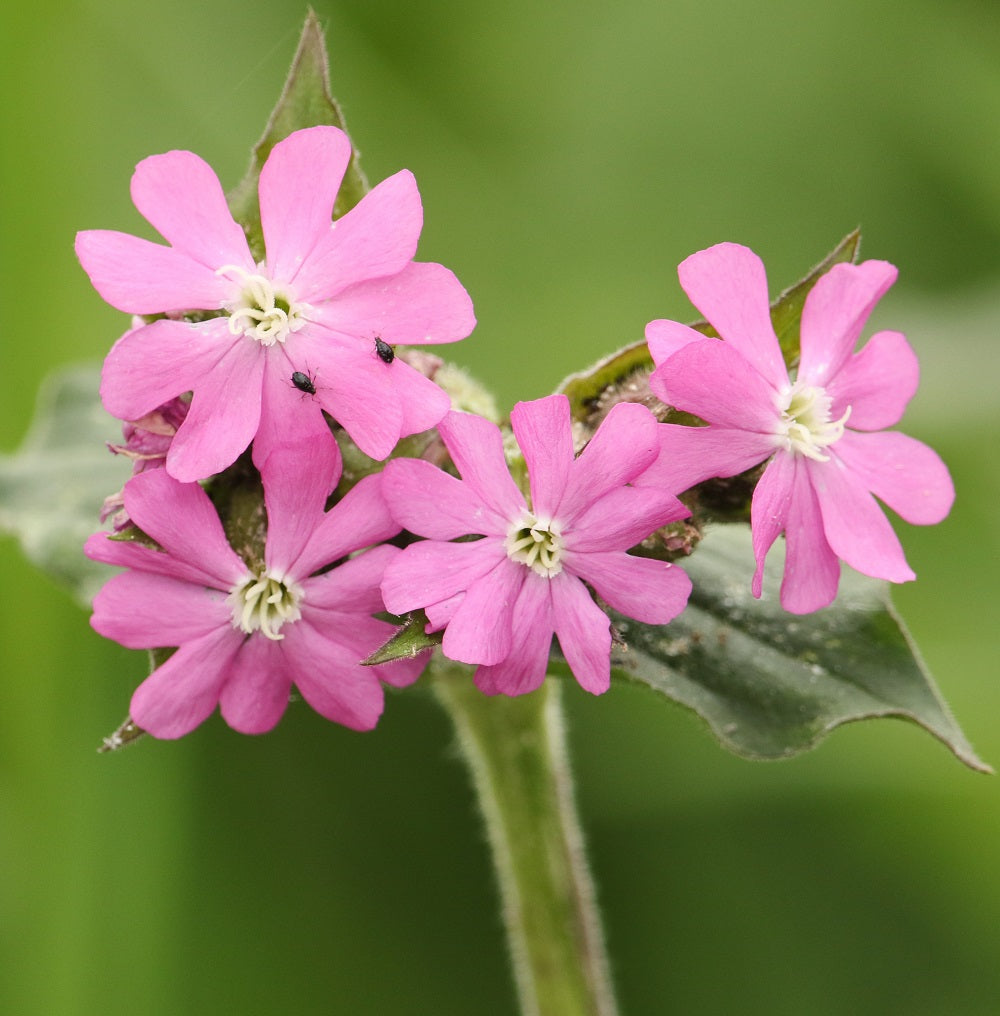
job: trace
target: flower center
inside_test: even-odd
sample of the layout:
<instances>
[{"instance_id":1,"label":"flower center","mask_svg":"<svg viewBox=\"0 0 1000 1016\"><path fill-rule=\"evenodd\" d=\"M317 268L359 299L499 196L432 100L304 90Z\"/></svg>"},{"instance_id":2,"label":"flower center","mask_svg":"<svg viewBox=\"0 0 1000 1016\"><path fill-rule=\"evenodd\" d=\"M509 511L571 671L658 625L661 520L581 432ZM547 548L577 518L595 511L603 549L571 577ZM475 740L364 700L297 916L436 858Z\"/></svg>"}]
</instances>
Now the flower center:
<instances>
[{"instance_id":1,"label":"flower center","mask_svg":"<svg viewBox=\"0 0 1000 1016\"><path fill-rule=\"evenodd\" d=\"M305 313L308 309L306 304L295 302L289 294L276 287L274 282L262 274L251 274L236 265L227 265L217 270L216 275L236 276L242 290L236 299L224 306L229 313L229 330L234 335L244 335L268 346L278 342L284 343L289 335L301 329L306 323Z\"/></svg>"},{"instance_id":2,"label":"flower center","mask_svg":"<svg viewBox=\"0 0 1000 1016\"><path fill-rule=\"evenodd\" d=\"M283 623L297 621L301 615L299 607L304 595L302 588L288 578L281 578L266 572L258 577L252 575L232 589L228 598L233 614L233 626L249 634L259 630L266 637L273 640L281 640L284 636L279 633Z\"/></svg>"},{"instance_id":3,"label":"flower center","mask_svg":"<svg viewBox=\"0 0 1000 1016\"><path fill-rule=\"evenodd\" d=\"M554 520L540 521L528 510L510 526L505 542L505 547L508 557L512 560L526 565L544 578L552 578L561 572L562 539L558 524Z\"/></svg>"},{"instance_id":4,"label":"flower center","mask_svg":"<svg viewBox=\"0 0 1000 1016\"><path fill-rule=\"evenodd\" d=\"M781 412L779 435L783 438L789 450L818 461L829 461L829 456L820 451L839 440L843 435L851 410L850 405L839 420L831 420L832 398L820 387L800 385L797 381L787 393L787 401Z\"/></svg>"}]
</instances>

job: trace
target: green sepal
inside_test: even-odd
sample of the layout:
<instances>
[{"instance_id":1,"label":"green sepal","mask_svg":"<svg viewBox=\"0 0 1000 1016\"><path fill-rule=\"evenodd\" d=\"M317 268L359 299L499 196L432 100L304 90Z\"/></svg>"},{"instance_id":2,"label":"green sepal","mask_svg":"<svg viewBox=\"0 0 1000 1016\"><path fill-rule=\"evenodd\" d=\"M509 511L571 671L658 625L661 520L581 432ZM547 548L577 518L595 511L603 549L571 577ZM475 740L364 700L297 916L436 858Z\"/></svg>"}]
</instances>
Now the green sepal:
<instances>
[{"instance_id":1,"label":"green sepal","mask_svg":"<svg viewBox=\"0 0 1000 1016\"><path fill-rule=\"evenodd\" d=\"M155 550L161 550L163 549L155 540L133 523L128 526L124 529L118 532L111 532L107 533L107 537L110 541L118 543L135 543L149 548Z\"/></svg>"},{"instance_id":2,"label":"green sepal","mask_svg":"<svg viewBox=\"0 0 1000 1016\"><path fill-rule=\"evenodd\" d=\"M396 458L424 458L433 444L441 442L436 429L421 432L401 439L386 460L374 459L361 451L344 430L336 428L334 435L340 448L342 464L342 473L335 492L336 500L342 499L361 479L382 471L389 460Z\"/></svg>"},{"instance_id":3,"label":"green sepal","mask_svg":"<svg viewBox=\"0 0 1000 1016\"><path fill-rule=\"evenodd\" d=\"M782 351L784 362L790 368L798 364L800 350L800 325L803 307L807 296L820 277L830 270L837 263L856 261L860 247L860 231L856 229L844 238L824 260L814 267L807 276L781 294L771 305L771 320Z\"/></svg>"},{"instance_id":4,"label":"green sepal","mask_svg":"<svg viewBox=\"0 0 1000 1016\"><path fill-rule=\"evenodd\" d=\"M251 452L248 448L235 463L206 481L204 487L218 514L228 543L251 571L259 572L265 568L265 548L267 528L267 519L262 480L252 461Z\"/></svg>"},{"instance_id":5,"label":"green sepal","mask_svg":"<svg viewBox=\"0 0 1000 1016\"><path fill-rule=\"evenodd\" d=\"M97 749L97 753L112 753L130 746L145 736L147 732L135 724L131 717L127 717L113 733L104 738L101 745Z\"/></svg>"},{"instance_id":6,"label":"green sepal","mask_svg":"<svg viewBox=\"0 0 1000 1016\"><path fill-rule=\"evenodd\" d=\"M569 396L573 419L590 423L594 430L614 403L620 401L635 401L648 402L652 397L648 391L648 374L655 367L644 340L627 346L583 371L569 375L556 390ZM797 362L799 353L799 325L806 296L821 276L837 263L853 261L859 252L860 231L854 229L832 251L801 280L782 292L770 305L771 319L787 365L792 366ZM661 406L664 411L658 414L664 422L687 424L694 421L689 415ZM718 337L717 333L705 320L690 323L691 328L709 337Z\"/></svg>"},{"instance_id":7,"label":"green sepal","mask_svg":"<svg viewBox=\"0 0 1000 1016\"><path fill-rule=\"evenodd\" d=\"M118 751L133 744L147 735L146 731L138 726L131 717L127 716L115 731L103 739L102 745L97 748L98 753L109 753ZM178 650L173 647L163 647L147 650L150 674L165 662Z\"/></svg>"},{"instance_id":8,"label":"green sepal","mask_svg":"<svg viewBox=\"0 0 1000 1016\"><path fill-rule=\"evenodd\" d=\"M569 397L572 419L586 421L598 408L603 394L610 391L620 391L627 396L630 383L634 379L641 384L644 375L648 375L654 367L646 342L642 340L619 350L583 371L571 374L562 381L556 391Z\"/></svg>"},{"instance_id":9,"label":"green sepal","mask_svg":"<svg viewBox=\"0 0 1000 1016\"><path fill-rule=\"evenodd\" d=\"M425 630L428 622L426 616L421 609L406 615L402 625L392 637L384 645L361 662L365 666L373 666L398 660L414 658L421 653L440 645L443 638L443 631L428 634Z\"/></svg>"},{"instance_id":10,"label":"green sepal","mask_svg":"<svg viewBox=\"0 0 1000 1016\"><path fill-rule=\"evenodd\" d=\"M754 562L749 530L742 526L714 527L685 566L695 585L687 609L667 626L646 625L612 615L615 628L627 648L613 650L614 674L646 685L659 694L691 709L705 720L724 748L749 759L783 759L809 750L840 724L878 717L897 717L916 723L942 741L967 766L982 773L993 771L975 753L945 705L889 599L886 584L844 568L838 598L831 606L803 617L786 613L777 600L784 564L781 544L771 549L765 569L764 597L756 601L749 591Z\"/></svg>"},{"instance_id":11,"label":"green sepal","mask_svg":"<svg viewBox=\"0 0 1000 1016\"><path fill-rule=\"evenodd\" d=\"M330 90L328 56L322 29L315 12L309 10L296 53L280 97L269 119L263 135L253 149L250 166L244 178L227 196L233 218L243 226L255 260L260 261L265 257L258 201L258 181L261 170L274 145L298 130L319 125L332 125L346 131L343 115ZM332 217L338 218L355 206L367 192L369 187L354 150L335 203Z\"/></svg>"}]
</instances>

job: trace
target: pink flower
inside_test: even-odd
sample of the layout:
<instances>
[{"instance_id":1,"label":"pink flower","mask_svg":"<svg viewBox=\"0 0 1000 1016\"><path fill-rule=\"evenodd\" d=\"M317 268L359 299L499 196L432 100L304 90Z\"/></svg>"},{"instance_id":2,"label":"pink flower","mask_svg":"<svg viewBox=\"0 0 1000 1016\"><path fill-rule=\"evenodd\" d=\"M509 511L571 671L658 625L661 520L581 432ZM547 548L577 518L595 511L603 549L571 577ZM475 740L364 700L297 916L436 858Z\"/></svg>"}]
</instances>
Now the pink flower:
<instances>
[{"instance_id":1,"label":"pink flower","mask_svg":"<svg viewBox=\"0 0 1000 1016\"><path fill-rule=\"evenodd\" d=\"M380 680L405 686L417 678L423 661L403 660L370 669L359 663L392 635L392 626L371 616L385 609L378 589L386 565L400 550L383 544L325 570L327 565L400 531L385 508L379 475L366 478L326 514L322 507L336 479L335 452L327 442L317 447L300 446L276 450L262 466L268 527L262 561L245 560L231 548L209 498L198 484L181 484L161 469L142 473L127 482L123 501L130 516L163 550L94 534L85 545L89 557L130 569L110 580L95 598L92 627L129 648L180 647L139 686L131 701L131 719L160 739L181 737L206 719L218 704L228 725L243 733L261 733L273 728L285 710L292 684L322 716L355 729L372 729L384 707Z\"/></svg>"},{"instance_id":2,"label":"pink flower","mask_svg":"<svg viewBox=\"0 0 1000 1016\"><path fill-rule=\"evenodd\" d=\"M593 599L585 581L616 610L647 623L664 624L684 610L691 582L679 567L625 553L658 527L688 515L686 508L668 492L628 486L657 456L656 420L643 406L622 404L611 411L581 455L574 460L569 403L565 396L556 395L515 406L510 419L530 476L530 500L525 497L508 472L500 428L482 418L452 411L438 427L462 480L417 459L390 460L384 472L384 492L392 514L405 528L428 539L408 547L388 566L382 587L387 608L397 614L423 607L433 629L445 628L442 650L451 659L479 666L474 681L483 692L516 695L536 689L544 679L553 632L579 684L596 694L609 688L611 635L608 617ZM471 535L482 537L472 541L450 542Z\"/></svg>"},{"instance_id":3,"label":"pink flower","mask_svg":"<svg viewBox=\"0 0 1000 1016\"><path fill-rule=\"evenodd\" d=\"M124 444L108 444L108 448L115 454L121 454L133 461L133 475L150 470L164 467L172 439L187 413L188 403L180 398L175 398L138 420L124 422L123 427ZM120 532L130 525L130 520L124 508L123 491L119 490L105 499L99 519L103 522L112 517L114 531Z\"/></svg>"},{"instance_id":4,"label":"pink flower","mask_svg":"<svg viewBox=\"0 0 1000 1016\"><path fill-rule=\"evenodd\" d=\"M423 222L420 200L412 174L403 170L375 187L349 213L331 222L333 204L352 151L347 136L335 127L321 126L295 132L273 148L259 178L260 209L267 259L255 265L242 228L232 219L219 181L209 166L192 152L174 151L144 159L135 170L131 191L137 208L169 243L169 247L113 231L83 231L77 237L76 252L99 294L116 308L138 315L167 314L166 318L128 332L111 350L104 365L101 393L106 409L121 419L137 419L181 393L194 392L191 408L169 451L166 468L173 477L190 482L223 470L254 440L254 460L259 466L276 446L305 437L329 439L322 409L333 415L365 453L381 460L401 437L433 427L450 408L446 393L391 352L394 343L441 343L465 338L475 325L470 299L453 274L438 264L412 262ZM309 379L312 392L292 382L295 373Z\"/></svg>"},{"instance_id":5,"label":"pink flower","mask_svg":"<svg viewBox=\"0 0 1000 1016\"><path fill-rule=\"evenodd\" d=\"M875 497L913 524L939 523L949 512L955 493L945 465L929 447L898 432L882 430L898 422L918 385L918 360L901 332L878 331L858 353L853 351L872 308L897 278L896 268L883 261L836 265L818 280L806 299L801 321L801 357L796 371L788 373L770 319L766 276L761 260L746 247L725 243L692 255L678 267L682 288L725 341L709 339L675 321L652 321L645 332L657 368L649 384L659 399L708 422L707 428L663 427L664 445L661 458L640 483L666 477L681 490L707 478L730 476L769 460L752 498L752 528L756 570L751 589L761 596L764 560L779 533L785 532L787 550L780 602L789 612L806 613L830 604L837 594L841 560L864 574L894 582L914 579L898 540Z\"/></svg>"}]
</instances>

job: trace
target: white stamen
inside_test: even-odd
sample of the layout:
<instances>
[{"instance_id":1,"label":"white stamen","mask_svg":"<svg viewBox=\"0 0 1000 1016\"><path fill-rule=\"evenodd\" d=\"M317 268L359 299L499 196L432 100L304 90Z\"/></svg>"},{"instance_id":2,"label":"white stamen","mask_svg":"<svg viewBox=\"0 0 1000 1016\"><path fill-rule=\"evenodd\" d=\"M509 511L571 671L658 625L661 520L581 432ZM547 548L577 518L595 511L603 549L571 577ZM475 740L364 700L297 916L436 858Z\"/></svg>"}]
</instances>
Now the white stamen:
<instances>
[{"instance_id":1,"label":"white stamen","mask_svg":"<svg viewBox=\"0 0 1000 1016\"><path fill-rule=\"evenodd\" d=\"M301 617L300 604L303 598L303 590L292 580L265 572L259 576L251 576L231 589L228 599L233 615L233 626L249 634L259 630L267 638L275 641L283 639L280 630L283 624L296 621Z\"/></svg>"},{"instance_id":2,"label":"white stamen","mask_svg":"<svg viewBox=\"0 0 1000 1016\"><path fill-rule=\"evenodd\" d=\"M228 325L230 332L234 335L245 335L268 347L278 341L284 343L289 335L301 329L306 323L307 304L298 302L286 291L262 274L251 274L237 265L226 265L217 270L216 275L230 276L234 274L242 289L238 297L224 306L230 315Z\"/></svg>"},{"instance_id":3,"label":"white stamen","mask_svg":"<svg viewBox=\"0 0 1000 1016\"><path fill-rule=\"evenodd\" d=\"M509 558L530 568L543 577L552 578L561 572L562 539L559 524L555 520L539 521L531 511L526 511L511 526L505 541L505 548Z\"/></svg>"},{"instance_id":4,"label":"white stamen","mask_svg":"<svg viewBox=\"0 0 1000 1016\"><path fill-rule=\"evenodd\" d=\"M778 434L782 437L788 450L803 455L816 461L829 461L829 456L820 450L833 444L842 437L851 412L850 405L839 420L830 420L833 399L820 387L800 385L797 381L784 395Z\"/></svg>"}]
</instances>

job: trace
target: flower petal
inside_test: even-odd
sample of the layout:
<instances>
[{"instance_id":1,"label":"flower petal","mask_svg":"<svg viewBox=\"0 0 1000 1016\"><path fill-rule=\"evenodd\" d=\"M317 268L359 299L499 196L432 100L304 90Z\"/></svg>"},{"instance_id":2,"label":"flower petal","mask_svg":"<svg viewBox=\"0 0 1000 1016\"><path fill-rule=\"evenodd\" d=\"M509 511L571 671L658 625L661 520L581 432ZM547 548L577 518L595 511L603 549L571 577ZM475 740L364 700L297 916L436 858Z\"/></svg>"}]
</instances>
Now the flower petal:
<instances>
[{"instance_id":1,"label":"flower petal","mask_svg":"<svg viewBox=\"0 0 1000 1016\"><path fill-rule=\"evenodd\" d=\"M260 173L259 190L261 224L264 237L268 272L272 279L294 284L300 271L308 278L308 270L304 267L315 247L330 234L334 203L351 156L351 144L346 134L334 126L318 126L296 131L274 146Z\"/></svg>"},{"instance_id":2,"label":"flower petal","mask_svg":"<svg viewBox=\"0 0 1000 1016\"><path fill-rule=\"evenodd\" d=\"M536 690L543 682L547 673L553 630L549 581L524 581L514 607L512 626L515 638L513 647L505 659L494 665L478 666L474 678L475 685L486 695L504 694L512 697Z\"/></svg>"},{"instance_id":3,"label":"flower petal","mask_svg":"<svg viewBox=\"0 0 1000 1016\"><path fill-rule=\"evenodd\" d=\"M706 337L700 332L690 327L669 319L659 319L647 323L645 330L645 338L654 364L658 366L681 348L691 342L706 341Z\"/></svg>"},{"instance_id":4,"label":"flower petal","mask_svg":"<svg viewBox=\"0 0 1000 1016\"><path fill-rule=\"evenodd\" d=\"M596 551L623 551L639 543L662 525L689 516L690 510L670 493L652 486L638 487L621 487L606 494L577 517L564 535L566 549L581 553Z\"/></svg>"},{"instance_id":5,"label":"flower petal","mask_svg":"<svg viewBox=\"0 0 1000 1016\"><path fill-rule=\"evenodd\" d=\"M100 532L90 535L83 548L87 558L120 567L130 568L152 575L162 575L199 586L219 588L222 584L218 578L205 571L199 564L180 560L172 555L137 543L113 539L109 533Z\"/></svg>"},{"instance_id":6,"label":"flower petal","mask_svg":"<svg viewBox=\"0 0 1000 1016\"><path fill-rule=\"evenodd\" d=\"M359 549L395 536L400 530L399 524L392 518L382 492L382 474L373 474L361 479L338 503L323 516L297 559L288 566L304 577L321 567Z\"/></svg>"},{"instance_id":7,"label":"flower petal","mask_svg":"<svg viewBox=\"0 0 1000 1016\"><path fill-rule=\"evenodd\" d=\"M717 340L707 340L703 342L688 344L663 363L650 377L650 389L663 401L710 423L730 428L766 434L774 433L778 426L777 389L756 370L733 345Z\"/></svg>"},{"instance_id":8,"label":"flower petal","mask_svg":"<svg viewBox=\"0 0 1000 1016\"><path fill-rule=\"evenodd\" d=\"M800 460L797 465L785 529L786 537L785 567L780 592L780 601L783 609L796 614L809 613L829 605L836 597L840 574L840 563L837 555L831 547L824 532L820 505L810 483L806 460Z\"/></svg>"},{"instance_id":9,"label":"flower petal","mask_svg":"<svg viewBox=\"0 0 1000 1016\"><path fill-rule=\"evenodd\" d=\"M655 417L643 406L632 403L620 403L612 408L577 459L570 464L570 473L566 492L559 507L559 516L564 521L573 520L608 493L635 479L654 461L658 453L660 440ZM564 429L569 433L568 414Z\"/></svg>"},{"instance_id":10,"label":"flower petal","mask_svg":"<svg viewBox=\"0 0 1000 1016\"><path fill-rule=\"evenodd\" d=\"M247 574L246 565L229 545L217 513L208 496L198 484L179 483L161 469L138 474L128 481L124 489L124 502L129 515L136 525L176 559L193 564L212 579L217 588L227 591Z\"/></svg>"},{"instance_id":11,"label":"flower petal","mask_svg":"<svg viewBox=\"0 0 1000 1016\"><path fill-rule=\"evenodd\" d=\"M441 649L449 659L472 664L495 664L506 658L512 647L513 634L512 625L513 609L523 581L547 581L524 567L505 558L487 574L468 584L465 597L454 612L445 631Z\"/></svg>"},{"instance_id":12,"label":"flower petal","mask_svg":"<svg viewBox=\"0 0 1000 1016\"><path fill-rule=\"evenodd\" d=\"M283 573L290 572L322 518L326 501L339 479L339 453L334 450L335 441L328 432L323 440L282 446L275 449L259 467L263 483L267 516L267 529L265 558L268 569Z\"/></svg>"},{"instance_id":13,"label":"flower petal","mask_svg":"<svg viewBox=\"0 0 1000 1016\"><path fill-rule=\"evenodd\" d=\"M765 469L754 490L751 508L752 541L756 563L756 569L752 582L752 594L759 598L762 593L763 572L766 555L781 532L785 529L795 481L795 456L780 452L774 456Z\"/></svg>"},{"instance_id":14,"label":"flower petal","mask_svg":"<svg viewBox=\"0 0 1000 1016\"><path fill-rule=\"evenodd\" d=\"M307 581L302 617L313 627L340 645L354 661L360 663L391 639L399 627L370 615L385 610L378 585L387 562L400 548L381 546L368 551L328 572ZM415 658L398 660L371 668L377 678L398 688L414 683L428 662L428 654L421 654Z\"/></svg>"},{"instance_id":15,"label":"flower petal","mask_svg":"<svg viewBox=\"0 0 1000 1016\"><path fill-rule=\"evenodd\" d=\"M100 390L102 401L108 412L122 420L137 420L181 394L192 390L204 376L214 370L234 341L223 320L219 319L195 325L177 321L162 320L130 330L117 340L105 359Z\"/></svg>"},{"instance_id":16,"label":"flower petal","mask_svg":"<svg viewBox=\"0 0 1000 1016\"><path fill-rule=\"evenodd\" d=\"M526 508L525 500L509 473L504 452L501 432L495 424L474 414L452 411L440 422L439 431L463 479L482 500L500 517L512 520Z\"/></svg>"},{"instance_id":17,"label":"flower petal","mask_svg":"<svg viewBox=\"0 0 1000 1016\"><path fill-rule=\"evenodd\" d=\"M323 351L314 351L318 375L322 380L322 385L317 387L316 397L322 407L341 424L361 450L368 456L380 460L388 456L400 439L403 415L391 380L382 362L367 352L330 342Z\"/></svg>"},{"instance_id":18,"label":"flower petal","mask_svg":"<svg viewBox=\"0 0 1000 1016\"><path fill-rule=\"evenodd\" d=\"M537 517L550 519L558 514L563 517L560 506L574 460L569 401L565 395L553 395L533 401L517 403L510 414L511 425L528 470L533 511Z\"/></svg>"},{"instance_id":19,"label":"flower petal","mask_svg":"<svg viewBox=\"0 0 1000 1016\"><path fill-rule=\"evenodd\" d=\"M452 272L439 264L412 262L394 275L361 281L314 308L314 319L334 330L370 341L376 334L390 345L403 344L434 344L458 341L471 333L476 324L471 298Z\"/></svg>"},{"instance_id":20,"label":"flower petal","mask_svg":"<svg viewBox=\"0 0 1000 1016\"><path fill-rule=\"evenodd\" d=\"M875 431L897 424L919 384L919 364L916 356L906 339L901 333L884 331L874 335L858 353L850 357L826 387L826 393L832 397L831 417L838 420L850 406L849 426L854 430Z\"/></svg>"},{"instance_id":21,"label":"flower petal","mask_svg":"<svg viewBox=\"0 0 1000 1016\"><path fill-rule=\"evenodd\" d=\"M581 581L564 571L552 579L552 612L555 632L559 639L560 648L577 681L585 690L595 694L603 694L610 686L610 660L611 638L610 622L606 614L598 607Z\"/></svg>"},{"instance_id":22,"label":"flower petal","mask_svg":"<svg viewBox=\"0 0 1000 1016\"><path fill-rule=\"evenodd\" d=\"M858 479L860 483L909 523L923 525L939 523L947 516L954 501L954 487L945 464L932 449L913 438L897 432L861 434L848 431L831 450Z\"/></svg>"},{"instance_id":23,"label":"flower petal","mask_svg":"<svg viewBox=\"0 0 1000 1016\"><path fill-rule=\"evenodd\" d=\"M397 688L407 687L417 681L426 667L430 659L430 651L423 651L414 658L410 659L399 659L383 664L374 665L371 668L380 681ZM376 646L384 644L398 629L386 624L384 634Z\"/></svg>"},{"instance_id":24,"label":"flower petal","mask_svg":"<svg viewBox=\"0 0 1000 1016\"><path fill-rule=\"evenodd\" d=\"M203 479L222 471L234 462L250 443L259 426L265 358L262 347L252 341L238 340L229 347L217 364L198 381L187 415L173 439L166 460L166 469L171 476L186 482Z\"/></svg>"},{"instance_id":25,"label":"flower petal","mask_svg":"<svg viewBox=\"0 0 1000 1016\"><path fill-rule=\"evenodd\" d=\"M273 641L257 634L244 642L230 669L227 679L220 692L219 703L223 718L230 727L241 733L252 735L265 733L273 729L284 713L289 700L291 685L289 662L285 659L284 642Z\"/></svg>"},{"instance_id":26,"label":"flower petal","mask_svg":"<svg viewBox=\"0 0 1000 1016\"><path fill-rule=\"evenodd\" d=\"M731 243L722 243L689 256L678 268L680 282L692 303L702 312L722 338L741 354L763 379L777 390L785 383L787 376L779 345L771 323L766 273L762 261L749 248Z\"/></svg>"},{"instance_id":27,"label":"flower petal","mask_svg":"<svg viewBox=\"0 0 1000 1016\"><path fill-rule=\"evenodd\" d=\"M78 232L75 247L77 255L93 286L105 301L119 310L134 314L177 313L195 309L218 309L231 292L233 284L182 252L129 234L105 230Z\"/></svg>"},{"instance_id":28,"label":"flower petal","mask_svg":"<svg viewBox=\"0 0 1000 1016\"><path fill-rule=\"evenodd\" d=\"M683 569L673 564L616 552L591 553L581 554L567 552L565 560L569 569L590 584L600 597L621 613L647 624L667 624L685 609L692 586L691 580Z\"/></svg>"},{"instance_id":29,"label":"flower petal","mask_svg":"<svg viewBox=\"0 0 1000 1016\"><path fill-rule=\"evenodd\" d=\"M315 245L296 277L297 296L305 302L329 300L358 282L397 275L413 259L423 222L423 213L415 179L409 171L403 170L380 183L365 195L355 207L334 222L331 228Z\"/></svg>"},{"instance_id":30,"label":"flower petal","mask_svg":"<svg viewBox=\"0 0 1000 1016\"><path fill-rule=\"evenodd\" d=\"M916 577L907 564L899 541L883 511L860 479L836 457L827 462L807 461L806 466L822 515L823 530L832 550L849 565L864 574L894 582L910 581Z\"/></svg>"},{"instance_id":31,"label":"flower petal","mask_svg":"<svg viewBox=\"0 0 1000 1016\"><path fill-rule=\"evenodd\" d=\"M175 739L187 734L205 720L214 710L231 665L242 644L243 634L228 626L183 645L139 686L131 698L129 715L139 727L160 739Z\"/></svg>"},{"instance_id":32,"label":"flower petal","mask_svg":"<svg viewBox=\"0 0 1000 1016\"><path fill-rule=\"evenodd\" d=\"M303 605L303 613L331 611L359 615L367 615L383 612L385 608L380 589L385 570L389 563L402 552L398 547L382 544L346 561L330 570L302 581L305 594ZM321 618L312 618L311 623L322 629Z\"/></svg>"},{"instance_id":33,"label":"flower petal","mask_svg":"<svg viewBox=\"0 0 1000 1016\"><path fill-rule=\"evenodd\" d=\"M136 208L176 250L214 272L223 265L234 264L247 271L254 271L254 265L243 230L232 218L222 187L215 173L205 161L191 151L173 151L143 159L137 166L131 182L131 192ZM188 308L204 304L187 304Z\"/></svg>"},{"instance_id":34,"label":"flower petal","mask_svg":"<svg viewBox=\"0 0 1000 1016\"><path fill-rule=\"evenodd\" d=\"M134 571L130 571L111 578L95 597L91 626L102 635L132 649L145 649L177 646L202 637L231 623L232 611L226 601L226 593L169 577Z\"/></svg>"},{"instance_id":35,"label":"flower petal","mask_svg":"<svg viewBox=\"0 0 1000 1016\"><path fill-rule=\"evenodd\" d=\"M441 421L451 408L451 400L444 390L404 360L397 358L389 365L381 364L386 369L394 391L394 396L403 414L399 433L402 438L431 429Z\"/></svg>"},{"instance_id":36,"label":"flower petal","mask_svg":"<svg viewBox=\"0 0 1000 1016\"><path fill-rule=\"evenodd\" d=\"M325 631L314 627L303 619L293 626L283 645L295 685L311 707L326 718L355 730L369 730L374 728L383 710L384 694L374 669L361 666L354 651L345 647Z\"/></svg>"},{"instance_id":37,"label":"flower petal","mask_svg":"<svg viewBox=\"0 0 1000 1016\"><path fill-rule=\"evenodd\" d=\"M413 459L395 459L388 462L383 472L383 492L392 515L401 526L418 535L435 540L449 540L471 534L506 536L508 523L485 504L469 485L425 461Z\"/></svg>"},{"instance_id":38,"label":"flower petal","mask_svg":"<svg viewBox=\"0 0 1000 1016\"><path fill-rule=\"evenodd\" d=\"M272 346L264 350L266 362L263 370L260 421L253 439L253 460L259 469L272 453L288 446L307 444L317 449L323 448L321 455L324 461L331 456L338 478L341 467L340 451L316 395L297 389L292 381L294 370L310 375L307 362L296 367L289 361L283 348ZM323 387L319 374L311 371L317 391Z\"/></svg>"},{"instance_id":39,"label":"flower petal","mask_svg":"<svg viewBox=\"0 0 1000 1016\"><path fill-rule=\"evenodd\" d=\"M468 543L443 543L423 541L410 545L387 566L381 589L386 607L393 614L402 615L411 610L422 608L450 599L490 572L503 562L508 560L501 540L487 539Z\"/></svg>"},{"instance_id":40,"label":"flower petal","mask_svg":"<svg viewBox=\"0 0 1000 1016\"><path fill-rule=\"evenodd\" d=\"M442 630L447 624L465 597L465 589L443 600L426 605L425 612L428 619L428 624L425 630L429 633Z\"/></svg>"},{"instance_id":41,"label":"flower petal","mask_svg":"<svg viewBox=\"0 0 1000 1016\"><path fill-rule=\"evenodd\" d=\"M680 494L709 478L733 476L752 468L770 456L775 449L773 436L715 426L701 427L690 427L671 424L659 424L658 429L660 444L657 459L634 482L636 486L656 486L670 493Z\"/></svg>"},{"instance_id":42,"label":"flower petal","mask_svg":"<svg viewBox=\"0 0 1000 1016\"><path fill-rule=\"evenodd\" d=\"M818 280L806 298L801 320L801 355L798 378L808 384L824 387L833 379L851 353L874 306L897 278L897 269L885 261L869 260L857 265L844 263L835 265Z\"/></svg>"}]
</instances>

